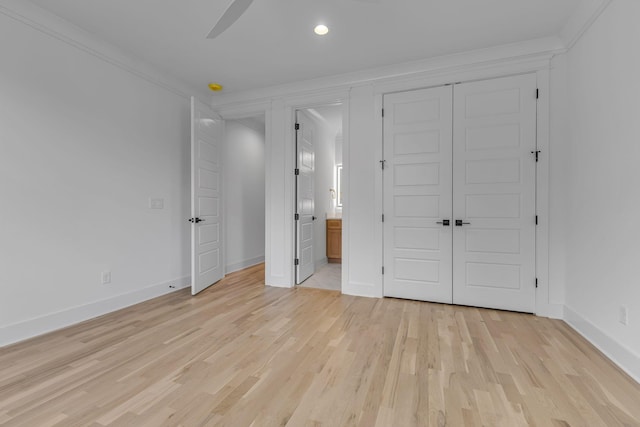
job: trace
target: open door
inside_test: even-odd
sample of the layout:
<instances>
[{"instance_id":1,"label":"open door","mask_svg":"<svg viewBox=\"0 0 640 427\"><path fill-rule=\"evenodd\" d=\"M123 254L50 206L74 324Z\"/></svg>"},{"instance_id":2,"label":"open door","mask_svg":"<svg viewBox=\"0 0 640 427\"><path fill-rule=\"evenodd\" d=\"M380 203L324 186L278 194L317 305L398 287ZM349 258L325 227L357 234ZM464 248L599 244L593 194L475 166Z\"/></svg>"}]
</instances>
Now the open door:
<instances>
[{"instance_id":1,"label":"open door","mask_svg":"<svg viewBox=\"0 0 640 427\"><path fill-rule=\"evenodd\" d=\"M223 120L206 105L192 97L191 102L191 211L192 215L190 219L192 230L191 250L192 270L192 295L195 295L223 278L224 274L223 259L224 249L222 239L222 199L220 150L223 133Z\"/></svg>"},{"instance_id":2,"label":"open door","mask_svg":"<svg viewBox=\"0 0 640 427\"><path fill-rule=\"evenodd\" d=\"M297 111L296 132L296 212L295 216L296 222L296 284L300 284L314 273L315 269L314 256L314 223L315 219L314 212L315 207L314 180L315 157L314 144L314 129L309 120L301 113Z\"/></svg>"}]
</instances>

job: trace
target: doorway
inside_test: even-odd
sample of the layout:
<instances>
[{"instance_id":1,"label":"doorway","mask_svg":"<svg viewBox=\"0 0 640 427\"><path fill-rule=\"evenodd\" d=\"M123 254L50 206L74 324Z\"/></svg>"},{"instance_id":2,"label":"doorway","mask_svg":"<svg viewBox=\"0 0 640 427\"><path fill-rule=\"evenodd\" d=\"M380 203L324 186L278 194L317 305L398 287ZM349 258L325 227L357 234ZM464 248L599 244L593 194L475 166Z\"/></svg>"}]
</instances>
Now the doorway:
<instances>
[{"instance_id":1,"label":"doorway","mask_svg":"<svg viewBox=\"0 0 640 427\"><path fill-rule=\"evenodd\" d=\"M261 114L225 121L205 104L192 98L191 138L192 164L192 195L191 200L192 216L189 220L192 225L191 259L192 263L192 295L197 294L222 279L227 274L265 262L265 115Z\"/></svg>"},{"instance_id":2,"label":"doorway","mask_svg":"<svg viewBox=\"0 0 640 427\"><path fill-rule=\"evenodd\" d=\"M384 296L528 312L535 311L535 237L536 217L535 196L536 158L536 76L532 74L384 95L384 144Z\"/></svg>"},{"instance_id":3,"label":"doorway","mask_svg":"<svg viewBox=\"0 0 640 427\"><path fill-rule=\"evenodd\" d=\"M295 265L295 285L341 291L342 203L341 178L342 172L342 104L330 105L302 108L295 111L296 121L295 130L296 134L295 227L296 258Z\"/></svg>"},{"instance_id":4,"label":"doorway","mask_svg":"<svg viewBox=\"0 0 640 427\"><path fill-rule=\"evenodd\" d=\"M264 114L226 121L224 154L225 174L226 246L226 270L227 274L265 262L265 256L265 118Z\"/></svg>"}]
</instances>

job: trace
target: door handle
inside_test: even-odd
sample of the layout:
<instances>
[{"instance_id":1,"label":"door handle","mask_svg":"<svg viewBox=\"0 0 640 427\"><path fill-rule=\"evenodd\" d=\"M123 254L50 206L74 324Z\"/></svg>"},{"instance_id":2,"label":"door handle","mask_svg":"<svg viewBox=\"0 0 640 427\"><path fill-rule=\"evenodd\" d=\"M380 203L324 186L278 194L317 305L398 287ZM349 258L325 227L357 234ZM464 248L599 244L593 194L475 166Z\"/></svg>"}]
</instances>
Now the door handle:
<instances>
[{"instance_id":1,"label":"door handle","mask_svg":"<svg viewBox=\"0 0 640 427\"><path fill-rule=\"evenodd\" d=\"M438 221L437 224L440 224L446 227L446 226L450 226L450 220L447 219L447 220Z\"/></svg>"},{"instance_id":2,"label":"door handle","mask_svg":"<svg viewBox=\"0 0 640 427\"><path fill-rule=\"evenodd\" d=\"M192 223L196 223L203 222L206 220L199 218L195 217L197 218L190 218L188 221Z\"/></svg>"},{"instance_id":3,"label":"door handle","mask_svg":"<svg viewBox=\"0 0 640 427\"><path fill-rule=\"evenodd\" d=\"M314 216L312 216L312 220L315 221L317 218Z\"/></svg>"},{"instance_id":4,"label":"door handle","mask_svg":"<svg viewBox=\"0 0 640 427\"><path fill-rule=\"evenodd\" d=\"M457 226L470 225L470 222L463 222L463 220L461 220L457 219L456 221L455 219L455 225Z\"/></svg>"}]
</instances>

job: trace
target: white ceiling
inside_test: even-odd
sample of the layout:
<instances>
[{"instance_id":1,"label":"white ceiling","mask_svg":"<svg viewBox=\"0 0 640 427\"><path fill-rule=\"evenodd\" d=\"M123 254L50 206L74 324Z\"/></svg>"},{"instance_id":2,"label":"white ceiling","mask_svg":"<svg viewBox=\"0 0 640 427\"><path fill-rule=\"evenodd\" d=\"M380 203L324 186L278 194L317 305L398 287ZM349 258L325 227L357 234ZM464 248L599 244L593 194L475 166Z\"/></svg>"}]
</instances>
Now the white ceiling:
<instances>
[{"instance_id":1,"label":"white ceiling","mask_svg":"<svg viewBox=\"0 0 640 427\"><path fill-rule=\"evenodd\" d=\"M213 41L205 38L231 0L30 0L36 4L171 74L205 93L207 83L214 81L224 84L226 93L321 77L555 35L559 33L581 0L256 0L242 17L229 29ZM313 35L313 27L320 22L327 23L331 32L325 38Z\"/></svg>"}]
</instances>

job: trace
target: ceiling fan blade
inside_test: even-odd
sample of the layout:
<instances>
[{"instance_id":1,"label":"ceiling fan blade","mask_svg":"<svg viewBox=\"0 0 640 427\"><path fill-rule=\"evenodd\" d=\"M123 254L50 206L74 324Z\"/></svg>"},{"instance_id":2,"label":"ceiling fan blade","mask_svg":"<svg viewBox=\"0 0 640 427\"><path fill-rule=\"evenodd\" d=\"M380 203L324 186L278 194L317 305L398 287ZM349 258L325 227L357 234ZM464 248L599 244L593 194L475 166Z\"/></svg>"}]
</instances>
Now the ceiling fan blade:
<instances>
[{"instance_id":1,"label":"ceiling fan blade","mask_svg":"<svg viewBox=\"0 0 640 427\"><path fill-rule=\"evenodd\" d=\"M208 35L207 38L212 39L219 35L231 26L246 10L252 4L253 0L234 0L229 6Z\"/></svg>"}]
</instances>

